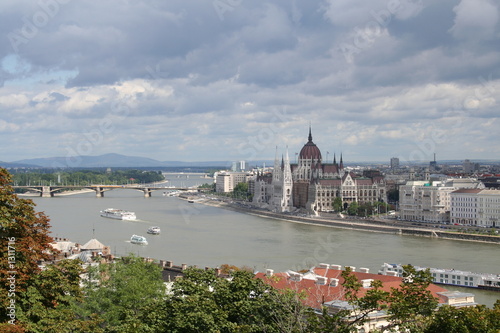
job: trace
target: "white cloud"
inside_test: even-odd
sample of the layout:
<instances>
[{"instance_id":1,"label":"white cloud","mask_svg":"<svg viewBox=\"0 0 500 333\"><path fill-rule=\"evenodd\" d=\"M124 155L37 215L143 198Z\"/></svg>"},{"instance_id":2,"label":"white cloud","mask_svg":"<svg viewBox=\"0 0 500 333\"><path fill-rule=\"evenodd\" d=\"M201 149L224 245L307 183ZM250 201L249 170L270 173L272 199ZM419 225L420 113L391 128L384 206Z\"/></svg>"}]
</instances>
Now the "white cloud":
<instances>
[{"instance_id":1,"label":"white cloud","mask_svg":"<svg viewBox=\"0 0 500 333\"><path fill-rule=\"evenodd\" d=\"M499 13L498 3L495 5L491 0L462 0L453 10L456 15L454 24L450 31L454 37L458 39L475 40L491 39L500 37L498 33Z\"/></svg>"}]
</instances>

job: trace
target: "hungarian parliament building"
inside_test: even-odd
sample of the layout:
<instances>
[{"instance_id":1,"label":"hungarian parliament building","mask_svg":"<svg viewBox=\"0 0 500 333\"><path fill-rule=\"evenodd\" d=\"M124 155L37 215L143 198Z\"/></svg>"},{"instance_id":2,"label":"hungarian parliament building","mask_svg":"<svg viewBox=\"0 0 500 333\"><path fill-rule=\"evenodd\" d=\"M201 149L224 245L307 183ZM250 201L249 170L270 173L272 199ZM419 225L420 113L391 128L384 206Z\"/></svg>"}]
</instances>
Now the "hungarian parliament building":
<instances>
[{"instance_id":1,"label":"hungarian parliament building","mask_svg":"<svg viewBox=\"0 0 500 333\"><path fill-rule=\"evenodd\" d=\"M252 181L253 202L255 206L277 212L291 212L301 208L310 214L316 215L321 211L332 211L335 198L340 198L345 209L351 202L370 203L378 201L387 202L387 192L384 178L378 171L366 172L361 176L348 171L344 168L342 154L338 163L334 154L333 163L323 163L321 151L313 142L311 129L309 129L308 141L302 148L295 163L290 163L287 150L280 159L277 151L272 172L259 172Z\"/></svg>"}]
</instances>

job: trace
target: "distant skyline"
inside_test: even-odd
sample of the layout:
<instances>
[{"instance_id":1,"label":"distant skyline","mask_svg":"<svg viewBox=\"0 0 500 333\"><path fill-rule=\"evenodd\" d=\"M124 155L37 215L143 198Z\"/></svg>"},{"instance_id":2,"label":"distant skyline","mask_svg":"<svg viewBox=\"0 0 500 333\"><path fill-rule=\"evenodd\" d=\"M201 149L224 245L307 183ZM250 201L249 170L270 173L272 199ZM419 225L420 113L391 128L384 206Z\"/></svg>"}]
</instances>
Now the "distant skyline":
<instances>
[{"instance_id":1,"label":"distant skyline","mask_svg":"<svg viewBox=\"0 0 500 333\"><path fill-rule=\"evenodd\" d=\"M310 125L314 142L329 160L342 152L345 162L387 161L396 156L402 161L431 161L435 152L437 160L500 159L500 4L492 0L376 0L246 1L242 0L142 1L117 0L104 2L55 0L39 1L5 0L0 6L0 162L59 156L98 155L110 153L145 157L163 161L206 161L273 160L276 147L283 153L287 147L292 160L306 142Z\"/></svg>"}]
</instances>

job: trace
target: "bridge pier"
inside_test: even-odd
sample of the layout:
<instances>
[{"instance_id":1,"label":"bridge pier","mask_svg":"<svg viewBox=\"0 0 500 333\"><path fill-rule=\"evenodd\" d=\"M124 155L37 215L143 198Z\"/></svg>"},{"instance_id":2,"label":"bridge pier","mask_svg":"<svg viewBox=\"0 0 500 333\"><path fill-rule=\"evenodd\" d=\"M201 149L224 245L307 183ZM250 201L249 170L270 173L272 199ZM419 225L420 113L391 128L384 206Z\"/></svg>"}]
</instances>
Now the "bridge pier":
<instances>
[{"instance_id":1,"label":"bridge pier","mask_svg":"<svg viewBox=\"0 0 500 333\"><path fill-rule=\"evenodd\" d=\"M52 197L54 196L51 190L51 187L49 186L42 186L41 197Z\"/></svg>"},{"instance_id":2,"label":"bridge pier","mask_svg":"<svg viewBox=\"0 0 500 333\"><path fill-rule=\"evenodd\" d=\"M151 197L151 192L152 192L149 188L145 188L143 189L144 195L144 197L147 198Z\"/></svg>"},{"instance_id":3,"label":"bridge pier","mask_svg":"<svg viewBox=\"0 0 500 333\"><path fill-rule=\"evenodd\" d=\"M96 197L104 197L104 191L102 187L97 187L94 189L96 193Z\"/></svg>"}]
</instances>

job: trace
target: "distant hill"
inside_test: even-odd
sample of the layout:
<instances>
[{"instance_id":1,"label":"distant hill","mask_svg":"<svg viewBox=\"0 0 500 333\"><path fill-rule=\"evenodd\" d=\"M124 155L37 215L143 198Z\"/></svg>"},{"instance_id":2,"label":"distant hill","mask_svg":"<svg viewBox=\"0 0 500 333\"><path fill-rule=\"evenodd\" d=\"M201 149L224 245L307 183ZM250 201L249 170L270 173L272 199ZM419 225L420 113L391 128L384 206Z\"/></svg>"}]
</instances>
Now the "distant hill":
<instances>
[{"instance_id":1,"label":"distant hill","mask_svg":"<svg viewBox=\"0 0 500 333\"><path fill-rule=\"evenodd\" d=\"M8 163L11 165L28 165L32 167L35 166L47 168L95 168L118 167L190 167L225 166L230 166L232 162L226 161L187 162L179 161L159 161L154 159L142 157L121 155L119 154L111 153L97 156L76 156L68 158L66 157L57 157L26 159Z\"/></svg>"},{"instance_id":2,"label":"distant hill","mask_svg":"<svg viewBox=\"0 0 500 333\"><path fill-rule=\"evenodd\" d=\"M142 157L121 155L121 154L111 153L97 156L75 156L70 158L64 157L55 157L27 159L11 162L4 162L0 161L0 166L7 168L105 168L109 167L134 168L181 168L198 167L196 168L210 167L225 168L230 169L232 165L233 161L208 161L196 162L174 161L159 161L154 159ZM248 167L263 166L272 166L275 162L271 160L259 160L257 161L246 161ZM351 162L344 165L365 165L388 164L384 162ZM463 164L462 160L441 160L437 164ZM470 160L475 163L498 164L499 160ZM429 163L418 162L411 165L426 165Z\"/></svg>"},{"instance_id":3,"label":"distant hill","mask_svg":"<svg viewBox=\"0 0 500 333\"><path fill-rule=\"evenodd\" d=\"M38 165L30 164L15 162L8 162L0 161L0 167L7 168L34 168L38 167Z\"/></svg>"}]
</instances>

